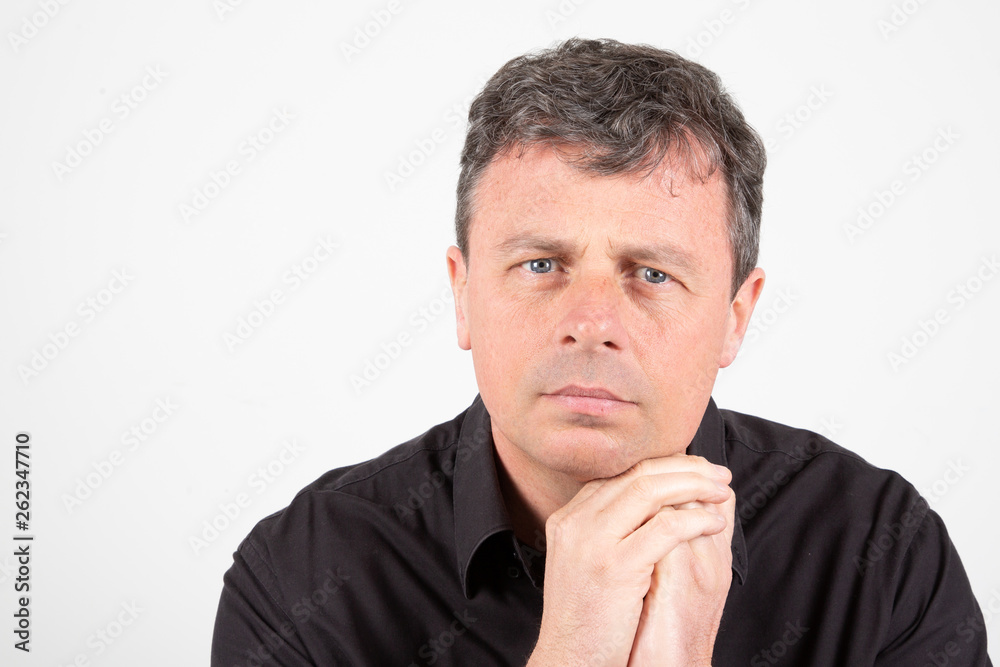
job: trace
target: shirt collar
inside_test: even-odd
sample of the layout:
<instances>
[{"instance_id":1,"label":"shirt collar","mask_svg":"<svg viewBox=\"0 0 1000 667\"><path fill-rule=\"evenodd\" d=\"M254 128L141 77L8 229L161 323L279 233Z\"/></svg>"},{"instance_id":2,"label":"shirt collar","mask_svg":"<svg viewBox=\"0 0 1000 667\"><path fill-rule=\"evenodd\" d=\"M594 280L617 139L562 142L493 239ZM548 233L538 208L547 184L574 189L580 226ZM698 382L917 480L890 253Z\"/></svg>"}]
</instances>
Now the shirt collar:
<instances>
[{"instance_id":1,"label":"shirt collar","mask_svg":"<svg viewBox=\"0 0 1000 667\"><path fill-rule=\"evenodd\" d=\"M463 421L456 450L456 458L454 474L454 506L457 562L461 584L466 597L470 597L469 574L473 557L490 536L503 531L512 531L513 527L506 509L501 492L493 454L494 450L490 417L478 393Z\"/></svg>"},{"instance_id":2,"label":"shirt collar","mask_svg":"<svg viewBox=\"0 0 1000 667\"><path fill-rule=\"evenodd\" d=\"M481 398L478 394L465 415L457 444L454 478L454 493L457 566L461 583L466 596L470 596L469 574L473 558L489 537L500 532L513 530L503 499L496 470L490 417ZM686 453L701 456L713 463L728 467L725 446L724 426L722 417L713 399L709 399L702 421ZM741 584L745 581L748 566L746 546L740 517L736 513L732 545L732 567Z\"/></svg>"},{"instance_id":3,"label":"shirt collar","mask_svg":"<svg viewBox=\"0 0 1000 667\"><path fill-rule=\"evenodd\" d=\"M725 446L725 427L722 417L713 398L710 398L701 423L686 453L703 457L714 464L729 467ZM741 585L745 582L748 570L747 552L741 519L738 513L734 513L734 530L731 543L732 553L732 569L737 576Z\"/></svg>"}]
</instances>

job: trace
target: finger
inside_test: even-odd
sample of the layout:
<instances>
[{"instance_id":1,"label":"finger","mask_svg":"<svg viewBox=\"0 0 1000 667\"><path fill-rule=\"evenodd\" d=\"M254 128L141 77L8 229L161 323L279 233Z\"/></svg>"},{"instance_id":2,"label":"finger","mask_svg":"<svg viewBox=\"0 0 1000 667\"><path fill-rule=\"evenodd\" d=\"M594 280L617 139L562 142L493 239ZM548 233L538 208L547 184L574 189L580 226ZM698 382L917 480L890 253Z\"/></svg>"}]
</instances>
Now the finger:
<instances>
[{"instance_id":1,"label":"finger","mask_svg":"<svg viewBox=\"0 0 1000 667\"><path fill-rule=\"evenodd\" d=\"M732 479L732 474L727 468L713 464L703 457L679 454L668 456L641 460L624 472L616 476L602 480L594 480L603 482L590 497L592 502L603 505L609 501L610 497L620 492L621 488L625 487L634 479L638 477L662 474L685 472L692 472L701 474L707 478L719 481L723 484L728 485Z\"/></svg>"},{"instance_id":2,"label":"finger","mask_svg":"<svg viewBox=\"0 0 1000 667\"><path fill-rule=\"evenodd\" d=\"M701 509L675 510L669 507L657 512L647 521L619 542L619 547L624 558L637 562L647 563L651 566L662 559L680 544L702 536L716 535L726 529L725 519L720 514Z\"/></svg>"},{"instance_id":3,"label":"finger","mask_svg":"<svg viewBox=\"0 0 1000 667\"><path fill-rule=\"evenodd\" d=\"M714 502L708 503L698 500L694 500L678 505L674 505L674 509L683 510L696 509L698 508L705 509L711 512L718 512L729 499L728 498L720 502ZM725 487L731 491L733 490L728 487Z\"/></svg>"},{"instance_id":4,"label":"finger","mask_svg":"<svg viewBox=\"0 0 1000 667\"><path fill-rule=\"evenodd\" d=\"M621 483L616 484L617 495L610 497L610 490L603 498L608 504L598 511L598 519L609 532L617 538L622 539L645 523L664 507L680 505L691 502L722 503L731 495L730 489L719 482L695 472L676 472L633 477L623 487Z\"/></svg>"},{"instance_id":5,"label":"finger","mask_svg":"<svg viewBox=\"0 0 1000 667\"><path fill-rule=\"evenodd\" d=\"M727 544L731 542L735 526L735 516L736 498L734 492L730 497L730 498L718 506L723 513L727 521L727 526L725 532Z\"/></svg>"},{"instance_id":6,"label":"finger","mask_svg":"<svg viewBox=\"0 0 1000 667\"><path fill-rule=\"evenodd\" d=\"M675 454L670 456L650 458L639 461L625 472L612 479L624 478L634 476L658 474L673 472L698 472L707 477L720 478L727 484L732 480L732 473L728 468L714 464L703 457L699 456L683 454Z\"/></svg>"},{"instance_id":7,"label":"finger","mask_svg":"<svg viewBox=\"0 0 1000 667\"><path fill-rule=\"evenodd\" d=\"M583 504L595 494L602 486L606 485L610 478L594 479L584 485L570 501L565 505L565 509L569 510L579 505Z\"/></svg>"},{"instance_id":8,"label":"finger","mask_svg":"<svg viewBox=\"0 0 1000 667\"><path fill-rule=\"evenodd\" d=\"M703 509L725 515L724 514L721 509L723 504L727 501L717 502L712 502L692 501L672 506L677 510L688 509Z\"/></svg>"},{"instance_id":9,"label":"finger","mask_svg":"<svg viewBox=\"0 0 1000 667\"><path fill-rule=\"evenodd\" d=\"M714 505L708 511L718 511L727 522L724 530L714 535L696 537L688 542L695 555L703 558L707 557L712 553L722 553L727 557L727 561L731 563L731 546L735 523L735 495L732 498L720 504Z\"/></svg>"}]
</instances>

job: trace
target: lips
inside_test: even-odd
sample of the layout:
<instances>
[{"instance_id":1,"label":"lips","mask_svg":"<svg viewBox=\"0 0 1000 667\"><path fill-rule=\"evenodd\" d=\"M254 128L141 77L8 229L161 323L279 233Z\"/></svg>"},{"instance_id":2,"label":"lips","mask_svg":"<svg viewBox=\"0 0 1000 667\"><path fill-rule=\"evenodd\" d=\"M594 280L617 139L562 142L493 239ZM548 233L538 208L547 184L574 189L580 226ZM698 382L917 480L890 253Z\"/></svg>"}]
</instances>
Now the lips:
<instances>
[{"instance_id":1,"label":"lips","mask_svg":"<svg viewBox=\"0 0 1000 667\"><path fill-rule=\"evenodd\" d=\"M576 385L569 385L551 393L554 395L571 396L620 401L626 402L622 398L607 390L599 387L589 388L583 387Z\"/></svg>"}]
</instances>

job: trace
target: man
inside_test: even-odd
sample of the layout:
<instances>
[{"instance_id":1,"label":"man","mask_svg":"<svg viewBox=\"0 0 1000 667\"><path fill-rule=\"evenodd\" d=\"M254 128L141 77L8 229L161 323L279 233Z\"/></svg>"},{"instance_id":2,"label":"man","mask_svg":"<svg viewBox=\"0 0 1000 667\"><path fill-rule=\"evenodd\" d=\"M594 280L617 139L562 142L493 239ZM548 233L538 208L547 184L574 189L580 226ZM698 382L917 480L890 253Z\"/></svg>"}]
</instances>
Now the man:
<instances>
[{"instance_id":1,"label":"man","mask_svg":"<svg viewBox=\"0 0 1000 667\"><path fill-rule=\"evenodd\" d=\"M514 59L495 74L472 105L458 188L457 245L446 252L461 348L472 351L480 394L465 412L368 462L328 472L298 494L289 507L261 521L239 547L222 592L212 651L214 665L776 665L989 665L983 617L944 525L911 485L816 434L717 408L710 395L718 370L734 361L765 279L756 265L765 157L761 141L711 72L674 54L645 46L573 39L545 52Z\"/></svg>"}]
</instances>

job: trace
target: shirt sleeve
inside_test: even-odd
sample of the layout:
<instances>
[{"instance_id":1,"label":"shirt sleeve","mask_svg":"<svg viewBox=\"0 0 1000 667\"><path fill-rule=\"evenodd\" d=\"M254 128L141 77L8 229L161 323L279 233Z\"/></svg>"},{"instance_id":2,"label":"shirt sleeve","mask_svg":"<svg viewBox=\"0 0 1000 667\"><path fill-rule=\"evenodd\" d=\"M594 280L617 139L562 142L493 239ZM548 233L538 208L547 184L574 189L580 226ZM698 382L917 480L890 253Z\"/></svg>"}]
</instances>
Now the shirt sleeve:
<instances>
[{"instance_id":1,"label":"shirt sleeve","mask_svg":"<svg viewBox=\"0 0 1000 667\"><path fill-rule=\"evenodd\" d=\"M224 584L216 617L211 652L211 667L234 667L270 665L285 667L305 667L314 665L292 621L280 604L275 574L248 538L240 546L234 554L234 562L223 578Z\"/></svg>"},{"instance_id":2,"label":"shirt sleeve","mask_svg":"<svg viewBox=\"0 0 1000 667\"><path fill-rule=\"evenodd\" d=\"M959 556L939 515L932 510L927 510L897 568L895 579L891 584L895 592L887 639L875 662L876 667L907 667L927 664L954 667L993 667L987 652L987 640L984 619Z\"/></svg>"}]
</instances>

